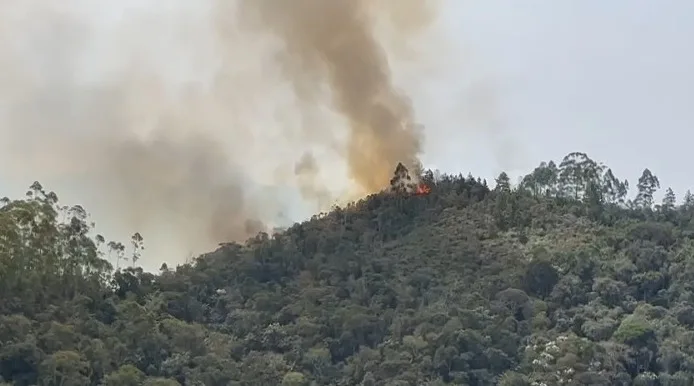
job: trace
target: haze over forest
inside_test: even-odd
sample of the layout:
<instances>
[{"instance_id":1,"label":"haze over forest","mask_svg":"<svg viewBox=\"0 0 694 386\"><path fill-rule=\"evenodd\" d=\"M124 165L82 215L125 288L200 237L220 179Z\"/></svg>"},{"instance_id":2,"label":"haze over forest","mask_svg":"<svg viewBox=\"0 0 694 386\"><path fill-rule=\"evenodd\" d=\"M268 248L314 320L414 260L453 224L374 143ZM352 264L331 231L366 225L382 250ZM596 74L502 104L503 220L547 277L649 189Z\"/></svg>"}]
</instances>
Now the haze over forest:
<instances>
[{"instance_id":1,"label":"haze over forest","mask_svg":"<svg viewBox=\"0 0 694 386\"><path fill-rule=\"evenodd\" d=\"M260 230L288 224L384 187L397 161L454 171L473 170L482 162L488 179L502 170L523 172L543 158L561 156L561 152L534 157L541 136L527 131L527 123L512 119L507 73L501 74L506 64L489 52L494 42L490 34L478 37L485 15L496 14L498 35L516 23L528 34L529 12L519 11L515 19L507 17L503 1L493 13L474 5L458 6L454 1L360 1L331 3L303 0L286 9L272 1L220 1L187 2L119 1L99 5L77 0L62 2L37 0L0 3L0 83L0 132L3 136L2 178L6 191L18 196L35 179L67 196L62 201L84 203L92 212L99 229L110 236L123 239L136 230L144 235L148 249L143 265L155 270L162 260L181 263L187 251L202 252L225 240L242 240ZM578 132L568 118L553 130L568 138ZM583 131L605 130L598 123L588 122ZM538 19L551 8L546 6L532 15ZM524 85L525 89L547 87L539 82ZM585 17L585 9L578 7L574 19ZM571 73L569 63L554 71ZM658 12L676 13L672 6ZM531 57L542 58L542 54L531 50ZM632 27L617 23L625 32Z\"/></svg>"},{"instance_id":2,"label":"haze over forest","mask_svg":"<svg viewBox=\"0 0 694 386\"><path fill-rule=\"evenodd\" d=\"M693 2L620 0L601 2L543 0L528 8L516 1L324 0L144 0L94 1L0 0L0 386L309 386L330 385L391 386L694 386L694 186L687 158L694 121L694 55L690 54Z\"/></svg>"}]
</instances>

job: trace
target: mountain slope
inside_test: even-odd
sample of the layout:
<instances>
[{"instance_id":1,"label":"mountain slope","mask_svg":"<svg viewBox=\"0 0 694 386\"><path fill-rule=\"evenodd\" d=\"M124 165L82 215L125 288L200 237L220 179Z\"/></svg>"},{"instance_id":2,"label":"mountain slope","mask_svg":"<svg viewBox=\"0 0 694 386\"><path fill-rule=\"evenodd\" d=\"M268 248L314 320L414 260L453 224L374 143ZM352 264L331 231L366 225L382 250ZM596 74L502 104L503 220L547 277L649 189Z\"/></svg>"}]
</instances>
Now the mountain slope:
<instances>
[{"instance_id":1,"label":"mountain slope","mask_svg":"<svg viewBox=\"0 0 694 386\"><path fill-rule=\"evenodd\" d=\"M670 190L660 206L652 202L660 183L646 168L632 200L627 200L628 182L617 179L609 169L580 153L571 153L559 165L544 162L513 188L503 173L492 189L473 177L424 175L422 181L432 190L427 195L398 190L379 194L316 217L276 235L261 234L242 245L231 243L174 270L164 266L157 276L133 267L113 272L99 251L104 250L125 258L126 247L87 236L86 212L79 207L66 212L67 223L61 224L57 197L34 185L29 200L7 201L1 211L0 310L0 374L8 384L117 385L454 385L690 385L694 380L694 278L693 239L694 198L690 194L677 206ZM135 258L142 245L136 234L133 243Z\"/></svg>"}]
</instances>

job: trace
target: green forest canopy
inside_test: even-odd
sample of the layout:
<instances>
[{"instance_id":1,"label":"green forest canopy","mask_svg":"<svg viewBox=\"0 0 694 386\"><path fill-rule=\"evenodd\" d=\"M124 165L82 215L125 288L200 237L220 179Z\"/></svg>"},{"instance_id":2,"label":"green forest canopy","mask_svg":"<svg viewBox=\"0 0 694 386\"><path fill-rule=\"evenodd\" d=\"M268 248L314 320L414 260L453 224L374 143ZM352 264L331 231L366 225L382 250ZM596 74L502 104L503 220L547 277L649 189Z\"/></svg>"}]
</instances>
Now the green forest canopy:
<instances>
[{"instance_id":1,"label":"green forest canopy","mask_svg":"<svg viewBox=\"0 0 694 386\"><path fill-rule=\"evenodd\" d=\"M262 233L242 244L231 243L172 270L164 264L158 274L143 271L137 264L144 241L135 233L128 247L93 234L85 208L61 206L56 195L35 182L23 200L3 199L0 211L0 382L9 385L393 385L693 385L694 378L694 197L689 191L679 202L670 188L657 205L653 195L661 188L657 177L647 169L633 185L616 177L610 169L581 153L571 153L559 163L544 162L514 186L503 172L492 187L472 176L423 174L432 192L426 196L380 193L326 213L273 235Z\"/></svg>"}]
</instances>

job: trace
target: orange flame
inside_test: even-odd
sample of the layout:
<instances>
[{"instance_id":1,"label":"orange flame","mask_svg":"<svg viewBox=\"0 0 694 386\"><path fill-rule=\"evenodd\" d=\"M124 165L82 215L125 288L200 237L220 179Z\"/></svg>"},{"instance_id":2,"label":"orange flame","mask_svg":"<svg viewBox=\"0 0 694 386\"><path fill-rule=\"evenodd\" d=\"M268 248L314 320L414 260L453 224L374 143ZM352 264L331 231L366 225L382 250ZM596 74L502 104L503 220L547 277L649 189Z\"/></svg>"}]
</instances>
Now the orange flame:
<instances>
[{"instance_id":1,"label":"orange flame","mask_svg":"<svg viewBox=\"0 0 694 386\"><path fill-rule=\"evenodd\" d=\"M417 195L426 195L430 193L431 192L431 188L428 185L421 183L417 185L415 193Z\"/></svg>"}]
</instances>

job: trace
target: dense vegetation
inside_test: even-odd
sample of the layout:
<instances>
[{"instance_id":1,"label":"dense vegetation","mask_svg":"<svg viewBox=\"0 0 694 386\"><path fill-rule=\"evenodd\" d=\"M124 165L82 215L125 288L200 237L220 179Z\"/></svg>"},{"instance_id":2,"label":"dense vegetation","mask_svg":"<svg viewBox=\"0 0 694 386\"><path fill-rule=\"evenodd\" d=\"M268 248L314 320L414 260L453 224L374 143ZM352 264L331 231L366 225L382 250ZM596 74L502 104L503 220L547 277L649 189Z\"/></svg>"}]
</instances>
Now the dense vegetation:
<instances>
[{"instance_id":1,"label":"dense vegetation","mask_svg":"<svg viewBox=\"0 0 694 386\"><path fill-rule=\"evenodd\" d=\"M275 235L260 234L242 245L231 243L174 270L164 265L156 276L136 267L144 240L136 233L129 247L92 235L85 209L61 207L56 196L34 183L24 200L4 200L0 212L0 383L20 385L365 385L642 385L681 386L694 384L694 196L689 193L678 203L669 188L661 204L655 205L653 195L660 188L658 178L646 169L630 195L628 182L616 178L610 170L581 153L571 153L559 164L543 163L514 187L502 172L492 189L483 181L469 177L424 173L432 193L423 196L383 193L321 215ZM124 267L114 271L107 258Z\"/></svg>"}]
</instances>

